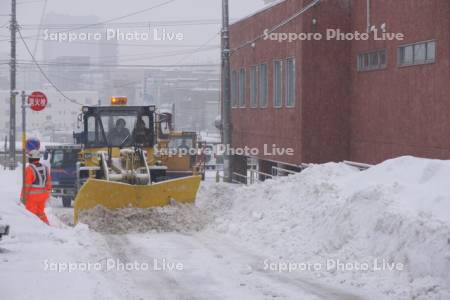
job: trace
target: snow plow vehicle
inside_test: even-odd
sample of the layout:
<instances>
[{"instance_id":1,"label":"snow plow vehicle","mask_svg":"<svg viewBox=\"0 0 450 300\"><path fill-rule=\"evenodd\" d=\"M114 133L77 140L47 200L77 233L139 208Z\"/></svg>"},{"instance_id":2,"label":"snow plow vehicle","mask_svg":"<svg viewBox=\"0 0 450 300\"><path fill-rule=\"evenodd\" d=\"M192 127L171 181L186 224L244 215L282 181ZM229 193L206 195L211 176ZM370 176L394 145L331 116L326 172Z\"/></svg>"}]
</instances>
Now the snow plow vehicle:
<instances>
[{"instance_id":1,"label":"snow plow vehicle","mask_svg":"<svg viewBox=\"0 0 450 300\"><path fill-rule=\"evenodd\" d=\"M83 132L74 135L77 143L81 144L80 160L77 164L77 193L74 205L74 222L77 223L80 212L100 206L111 210L131 207L138 208L148 208L169 205L173 200L180 203L194 203L202 177L195 174L186 177L172 179L167 176L167 167L154 155L154 147L157 143L157 135L158 125L155 106L126 106L126 101L121 98L112 98L112 106L86 106L82 108L82 114L78 121L83 122Z\"/></svg>"},{"instance_id":2,"label":"snow plow vehicle","mask_svg":"<svg viewBox=\"0 0 450 300\"><path fill-rule=\"evenodd\" d=\"M197 135L195 132L179 131L172 131L167 137L166 139L160 139L158 147L161 150L159 156L161 160L168 168L167 175L172 178L178 178L198 174L204 178L204 173L205 171L204 164L201 160L201 150L198 145L197 140Z\"/></svg>"},{"instance_id":3,"label":"snow plow vehicle","mask_svg":"<svg viewBox=\"0 0 450 300\"><path fill-rule=\"evenodd\" d=\"M188 176L195 174L201 175L203 180L205 176L205 164L203 158L203 151L202 146L198 141L198 136L196 132L190 131L180 131L174 130L173 121L173 114L170 112L163 112L158 115L158 150L156 154L167 168L167 175L171 178L178 178Z\"/></svg>"}]
</instances>

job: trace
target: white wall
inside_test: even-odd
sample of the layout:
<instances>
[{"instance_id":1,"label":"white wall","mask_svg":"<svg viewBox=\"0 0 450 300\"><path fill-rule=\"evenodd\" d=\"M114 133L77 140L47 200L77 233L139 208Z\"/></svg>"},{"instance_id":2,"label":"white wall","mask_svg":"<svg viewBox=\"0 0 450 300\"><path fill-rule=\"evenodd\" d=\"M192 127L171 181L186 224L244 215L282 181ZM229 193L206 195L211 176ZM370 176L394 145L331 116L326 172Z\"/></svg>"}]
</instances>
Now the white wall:
<instances>
[{"instance_id":1,"label":"white wall","mask_svg":"<svg viewBox=\"0 0 450 300\"><path fill-rule=\"evenodd\" d=\"M54 131L66 131L68 132L77 131L77 116L81 111L81 107L67 100L55 90L51 89L46 89L42 91L46 94L49 103L47 108L40 112L35 112L27 109L27 136L35 136L44 139ZM98 93L94 91L63 91L64 95L84 105L93 105L97 104L98 98ZM8 128L4 124L9 121L9 91L0 91L0 100L5 109L1 109L0 114L0 132L3 136L8 133ZM17 118L16 122L17 130L21 129L22 118L21 117L21 109L20 105L21 101L20 96L17 99ZM18 132L17 139L20 139L20 132Z\"/></svg>"}]
</instances>

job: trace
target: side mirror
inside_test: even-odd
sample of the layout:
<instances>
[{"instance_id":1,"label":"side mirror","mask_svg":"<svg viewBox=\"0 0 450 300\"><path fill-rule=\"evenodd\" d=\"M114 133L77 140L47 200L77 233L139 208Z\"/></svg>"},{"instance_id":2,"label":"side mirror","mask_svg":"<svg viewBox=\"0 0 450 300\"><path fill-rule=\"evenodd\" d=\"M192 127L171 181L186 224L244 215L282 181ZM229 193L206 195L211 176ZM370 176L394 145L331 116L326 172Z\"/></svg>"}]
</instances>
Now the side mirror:
<instances>
[{"instance_id":1,"label":"side mirror","mask_svg":"<svg viewBox=\"0 0 450 300\"><path fill-rule=\"evenodd\" d=\"M81 127L81 125L83 120L83 116L80 112L80 114L78 114L77 119L77 129L80 129Z\"/></svg>"},{"instance_id":2,"label":"side mirror","mask_svg":"<svg viewBox=\"0 0 450 300\"><path fill-rule=\"evenodd\" d=\"M48 151L45 151L44 154L43 158L45 159L43 160L48 160L49 159L49 155L50 156Z\"/></svg>"}]
</instances>

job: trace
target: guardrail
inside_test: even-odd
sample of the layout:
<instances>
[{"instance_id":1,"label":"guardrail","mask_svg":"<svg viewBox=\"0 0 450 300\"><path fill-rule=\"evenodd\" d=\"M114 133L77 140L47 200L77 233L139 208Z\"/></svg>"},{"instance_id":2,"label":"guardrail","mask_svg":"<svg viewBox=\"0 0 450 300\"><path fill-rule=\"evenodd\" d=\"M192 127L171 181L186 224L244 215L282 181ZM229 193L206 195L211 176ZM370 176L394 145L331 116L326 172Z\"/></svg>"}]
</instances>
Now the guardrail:
<instances>
[{"instance_id":1,"label":"guardrail","mask_svg":"<svg viewBox=\"0 0 450 300\"><path fill-rule=\"evenodd\" d=\"M272 166L272 174L276 175L274 176L280 176L278 175L280 171L286 173L293 175L291 174L297 174L298 172L275 166Z\"/></svg>"},{"instance_id":2,"label":"guardrail","mask_svg":"<svg viewBox=\"0 0 450 300\"><path fill-rule=\"evenodd\" d=\"M368 169L373 166L373 165L362 163L350 161L344 161L345 164L355 167L361 170L364 170Z\"/></svg>"},{"instance_id":3,"label":"guardrail","mask_svg":"<svg viewBox=\"0 0 450 300\"><path fill-rule=\"evenodd\" d=\"M270 174L256 170L253 165L247 172L247 176L236 172L233 173L232 183L244 184L247 185L256 183L261 182L260 178L262 177L265 179L273 179L277 177L283 176L287 176L296 174L312 165L303 163L298 166L299 171L296 171L276 166L272 166L271 171L272 169L272 174ZM373 166L369 164L355 162L351 161L342 161L347 165L355 167L362 171Z\"/></svg>"},{"instance_id":4,"label":"guardrail","mask_svg":"<svg viewBox=\"0 0 450 300\"><path fill-rule=\"evenodd\" d=\"M234 172L233 171L232 182L234 183L243 184L247 184L248 182L248 177L244 175ZM235 177L242 178L244 178L244 182L243 182L239 180L235 179Z\"/></svg>"},{"instance_id":5,"label":"guardrail","mask_svg":"<svg viewBox=\"0 0 450 300\"><path fill-rule=\"evenodd\" d=\"M249 184L253 184L257 182L259 182L262 180L259 180L259 176L263 176L265 179L269 178L271 179L276 176L264 172L258 171L254 169L251 169L247 172L250 174L245 175L235 172L233 174L232 182L235 183L248 185ZM235 179L235 177L244 179L245 180L241 180Z\"/></svg>"}]
</instances>

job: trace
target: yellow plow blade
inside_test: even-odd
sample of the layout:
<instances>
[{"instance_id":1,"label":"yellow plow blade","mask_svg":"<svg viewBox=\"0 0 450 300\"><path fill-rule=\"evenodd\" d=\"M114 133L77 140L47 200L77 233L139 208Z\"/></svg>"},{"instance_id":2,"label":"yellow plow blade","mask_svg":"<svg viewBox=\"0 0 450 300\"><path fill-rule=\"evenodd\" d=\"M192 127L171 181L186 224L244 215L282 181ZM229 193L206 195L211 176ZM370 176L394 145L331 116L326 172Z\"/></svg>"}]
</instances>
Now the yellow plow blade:
<instances>
[{"instance_id":1,"label":"yellow plow blade","mask_svg":"<svg viewBox=\"0 0 450 300\"><path fill-rule=\"evenodd\" d=\"M201 176L190 176L182 178L175 179L149 185L132 185L124 183L94 179L89 179L82 187L76 197L74 207L74 222L77 224L79 213L84 210L92 209L98 206L102 206L111 210L130 207L143 208L158 207L168 205L172 199L182 203L194 203L201 179Z\"/></svg>"}]
</instances>

